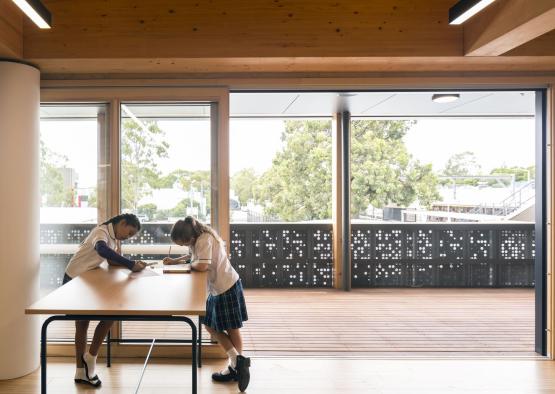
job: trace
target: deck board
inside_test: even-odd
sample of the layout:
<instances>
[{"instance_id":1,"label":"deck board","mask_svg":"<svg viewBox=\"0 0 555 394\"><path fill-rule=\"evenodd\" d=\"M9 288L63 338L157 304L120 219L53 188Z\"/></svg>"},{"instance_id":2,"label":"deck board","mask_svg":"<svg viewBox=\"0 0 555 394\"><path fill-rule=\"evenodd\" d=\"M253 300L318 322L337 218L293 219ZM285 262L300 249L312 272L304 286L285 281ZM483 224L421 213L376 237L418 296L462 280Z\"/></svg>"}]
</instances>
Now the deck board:
<instances>
[{"instance_id":1,"label":"deck board","mask_svg":"<svg viewBox=\"0 0 555 394\"><path fill-rule=\"evenodd\" d=\"M350 292L330 290L246 289L246 296L249 318L243 330L245 351L258 356L304 355L357 356L396 353L452 353L504 355L534 355L534 289L391 289L357 289ZM134 322L124 324L124 334L130 338L144 337L169 338L183 335L188 329L175 324ZM51 337L72 338L73 326L64 322L51 329Z\"/></svg>"}]
</instances>

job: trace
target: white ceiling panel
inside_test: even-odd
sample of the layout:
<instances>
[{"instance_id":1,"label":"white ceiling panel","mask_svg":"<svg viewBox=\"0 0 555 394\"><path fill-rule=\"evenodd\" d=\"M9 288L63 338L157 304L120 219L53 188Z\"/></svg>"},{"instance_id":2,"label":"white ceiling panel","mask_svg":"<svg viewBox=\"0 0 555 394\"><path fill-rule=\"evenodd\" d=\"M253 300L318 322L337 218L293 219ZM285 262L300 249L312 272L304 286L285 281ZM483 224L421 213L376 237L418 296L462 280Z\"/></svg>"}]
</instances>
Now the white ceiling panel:
<instances>
[{"instance_id":1,"label":"white ceiling panel","mask_svg":"<svg viewBox=\"0 0 555 394\"><path fill-rule=\"evenodd\" d=\"M436 93L459 93L461 98L451 103L437 103L432 101L432 96L435 92L263 92L231 93L231 115L236 117L261 116L330 116L334 113L346 110L354 116L391 117L447 117L474 116L479 117L534 116L535 106L535 93L528 91L457 91Z\"/></svg>"},{"instance_id":2,"label":"white ceiling panel","mask_svg":"<svg viewBox=\"0 0 555 394\"><path fill-rule=\"evenodd\" d=\"M297 100L301 93L280 93L243 93L239 96L232 94L230 102L230 113L233 114L255 116L267 115L280 116Z\"/></svg>"}]
</instances>

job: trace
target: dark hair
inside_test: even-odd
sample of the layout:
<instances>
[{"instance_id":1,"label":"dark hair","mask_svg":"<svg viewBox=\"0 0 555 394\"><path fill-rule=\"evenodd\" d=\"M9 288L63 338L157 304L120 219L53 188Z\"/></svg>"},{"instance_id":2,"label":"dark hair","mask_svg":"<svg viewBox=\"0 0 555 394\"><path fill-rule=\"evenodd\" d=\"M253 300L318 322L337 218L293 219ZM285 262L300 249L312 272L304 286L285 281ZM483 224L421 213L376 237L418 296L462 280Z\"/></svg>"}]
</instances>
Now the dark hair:
<instances>
[{"instance_id":1,"label":"dark hair","mask_svg":"<svg viewBox=\"0 0 555 394\"><path fill-rule=\"evenodd\" d=\"M202 233L208 233L214 237L218 242L222 241L216 232L210 227L198 221L191 216L187 216L184 220L178 220L173 226L171 230L170 237L173 242L180 241L188 243L194 238L198 238Z\"/></svg>"},{"instance_id":2,"label":"dark hair","mask_svg":"<svg viewBox=\"0 0 555 394\"><path fill-rule=\"evenodd\" d=\"M106 225L111 223L114 225L118 223L123 220L129 225L136 228L139 232L141 228L141 224L140 221L136 215L129 213L125 213L113 217L111 218L107 221L101 224Z\"/></svg>"}]
</instances>

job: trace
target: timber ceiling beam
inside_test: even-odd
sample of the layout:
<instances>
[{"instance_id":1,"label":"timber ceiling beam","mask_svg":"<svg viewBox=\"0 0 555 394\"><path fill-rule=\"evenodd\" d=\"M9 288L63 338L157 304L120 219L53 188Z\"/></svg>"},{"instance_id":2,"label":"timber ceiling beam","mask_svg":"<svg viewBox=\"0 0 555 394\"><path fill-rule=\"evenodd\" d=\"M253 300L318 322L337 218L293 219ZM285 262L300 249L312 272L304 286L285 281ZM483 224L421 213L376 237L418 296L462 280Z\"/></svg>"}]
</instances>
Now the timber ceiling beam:
<instances>
[{"instance_id":1,"label":"timber ceiling beam","mask_svg":"<svg viewBox=\"0 0 555 394\"><path fill-rule=\"evenodd\" d=\"M0 1L0 57L21 59L23 56L23 17L20 11L15 7L11 1Z\"/></svg>"},{"instance_id":2,"label":"timber ceiling beam","mask_svg":"<svg viewBox=\"0 0 555 394\"><path fill-rule=\"evenodd\" d=\"M468 21L464 26L464 52L466 56L498 56L510 51L555 29L555 0L498 0L488 7L484 11Z\"/></svg>"}]
</instances>

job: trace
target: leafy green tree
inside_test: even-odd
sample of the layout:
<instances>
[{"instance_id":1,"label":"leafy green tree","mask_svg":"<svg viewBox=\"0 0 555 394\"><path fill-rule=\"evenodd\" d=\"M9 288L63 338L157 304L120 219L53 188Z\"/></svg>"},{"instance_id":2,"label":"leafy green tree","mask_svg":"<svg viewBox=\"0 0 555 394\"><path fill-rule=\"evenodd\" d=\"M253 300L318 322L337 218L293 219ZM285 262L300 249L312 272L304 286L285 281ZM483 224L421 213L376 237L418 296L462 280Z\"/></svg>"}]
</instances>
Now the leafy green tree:
<instances>
[{"instance_id":1,"label":"leafy green tree","mask_svg":"<svg viewBox=\"0 0 555 394\"><path fill-rule=\"evenodd\" d=\"M417 200L421 205L429 207L433 202L441 199L437 189L437 179L433 172L431 164L422 164L411 156L407 150L403 139L413 122L403 121L354 120L351 124L351 190L352 200L351 209L353 215L358 215L364 212L369 205L379 208L392 204L407 206Z\"/></svg>"},{"instance_id":2,"label":"leafy green tree","mask_svg":"<svg viewBox=\"0 0 555 394\"><path fill-rule=\"evenodd\" d=\"M139 201L150 192L146 186L157 187L160 181L160 174L157 163L159 159L168 157L167 150L169 146L167 142L163 141L164 133L155 121L143 121L141 126L132 119L127 119L123 121L122 130L122 197L123 207L133 211L137 211Z\"/></svg>"},{"instance_id":3,"label":"leafy green tree","mask_svg":"<svg viewBox=\"0 0 555 394\"><path fill-rule=\"evenodd\" d=\"M186 199L181 200L176 206L169 211L169 215L173 217L185 217L187 213L187 208L192 206L200 209L200 205L198 201L192 201L188 198L184 198Z\"/></svg>"},{"instance_id":4,"label":"leafy green tree","mask_svg":"<svg viewBox=\"0 0 555 394\"><path fill-rule=\"evenodd\" d=\"M505 166L492 169L490 173L492 175L515 175L515 181L519 182L526 181L534 179L535 175L535 166L525 167L520 167L516 166L510 167Z\"/></svg>"},{"instance_id":5,"label":"leafy green tree","mask_svg":"<svg viewBox=\"0 0 555 394\"><path fill-rule=\"evenodd\" d=\"M97 189L95 186L88 197L88 207L97 207L98 205Z\"/></svg>"},{"instance_id":6,"label":"leafy green tree","mask_svg":"<svg viewBox=\"0 0 555 394\"><path fill-rule=\"evenodd\" d=\"M319 120L301 121L286 121L282 139L285 146L283 150L277 153L273 160L272 167L262 175L259 186L255 192L261 197L267 215L289 221L300 220L311 220L331 217L331 122Z\"/></svg>"},{"instance_id":7,"label":"leafy green tree","mask_svg":"<svg viewBox=\"0 0 555 394\"><path fill-rule=\"evenodd\" d=\"M166 220L171 216L173 216L170 213L171 210L167 209L158 209L155 213L154 217L150 219L161 220Z\"/></svg>"},{"instance_id":8,"label":"leafy green tree","mask_svg":"<svg viewBox=\"0 0 555 394\"><path fill-rule=\"evenodd\" d=\"M149 204L144 204L139 206L137 210L138 214L143 214L148 216L148 218L154 218L157 210L157 205L152 203L147 203Z\"/></svg>"},{"instance_id":9,"label":"leafy green tree","mask_svg":"<svg viewBox=\"0 0 555 394\"><path fill-rule=\"evenodd\" d=\"M469 151L464 152L455 154L450 157L443 171L443 175L448 176L462 176L481 175L481 167L479 164L475 154Z\"/></svg>"},{"instance_id":10,"label":"leafy green tree","mask_svg":"<svg viewBox=\"0 0 555 394\"><path fill-rule=\"evenodd\" d=\"M40 139L40 180L39 184L40 194L43 197L45 206L52 207L72 206L73 202L73 191L71 187L65 187L64 182L63 175L60 168L66 166L68 161L67 157L58 154L49 149Z\"/></svg>"},{"instance_id":11,"label":"leafy green tree","mask_svg":"<svg viewBox=\"0 0 555 394\"><path fill-rule=\"evenodd\" d=\"M440 199L437 189L437 179L433 173L431 165L424 165L413 159L406 149L403 139L412 122L401 121L353 120L352 125L351 152L351 168L352 214L357 215L365 211L370 204L379 208L389 204L408 205L417 199L424 206ZM282 138L284 145L283 151L277 153L269 170L262 175L258 186L255 186L255 194L264 205L266 214L288 221L301 220L314 220L330 218L332 198L331 193L331 121L310 120L308 121L287 121Z\"/></svg>"},{"instance_id":12,"label":"leafy green tree","mask_svg":"<svg viewBox=\"0 0 555 394\"><path fill-rule=\"evenodd\" d=\"M253 168L247 168L241 170L233 175L231 179L231 187L234 192L238 196L240 203L245 204L250 200L255 200L255 193L256 185L258 180L258 176Z\"/></svg>"}]
</instances>

